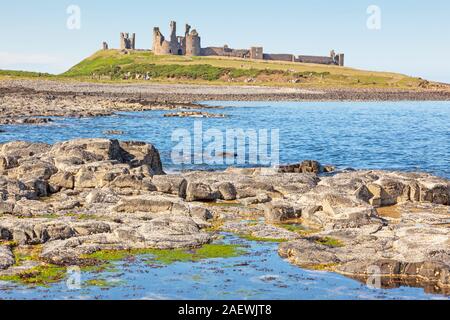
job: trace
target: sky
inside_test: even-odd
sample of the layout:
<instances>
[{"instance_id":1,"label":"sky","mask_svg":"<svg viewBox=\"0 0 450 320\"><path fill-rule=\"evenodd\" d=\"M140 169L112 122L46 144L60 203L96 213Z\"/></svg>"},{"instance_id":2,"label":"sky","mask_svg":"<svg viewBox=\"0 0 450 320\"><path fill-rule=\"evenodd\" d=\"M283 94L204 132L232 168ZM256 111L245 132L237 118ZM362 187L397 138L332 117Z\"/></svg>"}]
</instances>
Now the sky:
<instances>
[{"instance_id":1,"label":"sky","mask_svg":"<svg viewBox=\"0 0 450 320\"><path fill-rule=\"evenodd\" d=\"M0 69L28 70L55 73L61 73L101 48L101 43L106 40L112 49L119 47L119 32L136 32L137 48L151 49L153 27L158 26L166 36L169 32L169 21L174 20L178 22L179 34L183 33L185 22L190 24L201 34L203 46L220 46L227 44L233 48L248 48L252 46L263 46L266 53L283 53L327 55L331 49L345 53L347 66L363 69L382 71L392 71L436 81L450 82L450 0L346 0L342 1L330 0L313 1L295 0L236 0L218 1L196 0L175 0L163 1L141 0L113 1L109 0L13 0L0 3ZM80 9L79 19L76 11L69 10L73 5Z\"/></svg>"}]
</instances>

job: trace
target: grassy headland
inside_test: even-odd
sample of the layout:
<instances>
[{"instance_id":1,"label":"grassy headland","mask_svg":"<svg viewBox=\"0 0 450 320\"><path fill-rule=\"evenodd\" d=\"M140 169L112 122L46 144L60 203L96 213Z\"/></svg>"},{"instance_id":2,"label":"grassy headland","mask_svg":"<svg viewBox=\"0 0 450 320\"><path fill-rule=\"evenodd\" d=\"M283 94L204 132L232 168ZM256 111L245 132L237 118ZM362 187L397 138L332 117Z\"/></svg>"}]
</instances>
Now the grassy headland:
<instances>
[{"instance_id":1,"label":"grassy headland","mask_svg":"<svg viewBox=\"0 0 450 320\"><path fill-rule=\"evenodd\" d=\"M97 82L121 82L170 83L230 85L236 84L245 85L332 88L368 88L405 89L412 90L433 87L433 84L421 79L394 73L365 71L344 67L286 62L264 61L219 57L156 56L151 51L133 51L126 54L118 50L98 51L63 74L53 75L29 72L11 71L0 71L0 78L36 78L60 80L90 81Z\"/></svg>"}]
</instances>

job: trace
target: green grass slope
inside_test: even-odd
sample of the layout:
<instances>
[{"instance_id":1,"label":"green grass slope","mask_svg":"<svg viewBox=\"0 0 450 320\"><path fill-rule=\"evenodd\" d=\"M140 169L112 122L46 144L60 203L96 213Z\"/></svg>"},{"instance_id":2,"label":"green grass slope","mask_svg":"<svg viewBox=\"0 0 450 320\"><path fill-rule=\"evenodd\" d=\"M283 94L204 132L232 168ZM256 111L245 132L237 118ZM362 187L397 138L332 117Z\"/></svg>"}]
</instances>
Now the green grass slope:
<instances>
[{"instance_id":1,"label":"green grass slope","mask_svg":"<svg viewBox=\"0 0 450 320\"><path fill-rule=\"evenodd\" d=\"M132 51L126 54L119 50L97 51L94 55L79 63L63 74L56 76L34 73L26 73L6 71L0 71L0 78L9 77L44 77L69 80L111 82L180 83L188 83L226 85L234 84L303 87L332 88L380 88L403 89L417 89L429 87L433 85L419 78L415 78L395 73L363 71L345 67L287 62L263 61L221 57L158 56L149 51Z\"/></svg>"}]
</instances>

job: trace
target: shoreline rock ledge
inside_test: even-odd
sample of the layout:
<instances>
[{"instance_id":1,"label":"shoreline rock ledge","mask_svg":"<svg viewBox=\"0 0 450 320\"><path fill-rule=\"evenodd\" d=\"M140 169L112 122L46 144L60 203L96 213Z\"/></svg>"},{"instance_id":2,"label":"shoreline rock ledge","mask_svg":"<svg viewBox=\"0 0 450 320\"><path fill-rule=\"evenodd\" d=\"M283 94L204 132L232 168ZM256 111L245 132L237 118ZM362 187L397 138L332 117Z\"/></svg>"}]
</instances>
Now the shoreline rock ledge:
<instances>
[{"instance_id":1,"label":"shoreline rock ledge","mask_svg":"<svg viewBox=\"0 0 450 320\"><path fill-rule=\"evenodd\" d=\"M96 264L85 255L104 250L161 249L196 248L209 243L217 236L216 231L225 231L256 239L280 240L279 255L302 268L332 271L363 281L377 276L384 287L404 285L423 287L428 292L450 294L450 181L427 174L384 171L354 171L319 174L320 164L310 161L267 174L267 170L230 168L222 172L193 172L165 175L158 150L148 143L102 139L79 139L50 145L41 143L15 142L0 144L0 277L23 272L24 268L46 265L70 266ZM29 247L36 249L32 259L25 266L16 252Z\"/></svg>"}]
</instances>

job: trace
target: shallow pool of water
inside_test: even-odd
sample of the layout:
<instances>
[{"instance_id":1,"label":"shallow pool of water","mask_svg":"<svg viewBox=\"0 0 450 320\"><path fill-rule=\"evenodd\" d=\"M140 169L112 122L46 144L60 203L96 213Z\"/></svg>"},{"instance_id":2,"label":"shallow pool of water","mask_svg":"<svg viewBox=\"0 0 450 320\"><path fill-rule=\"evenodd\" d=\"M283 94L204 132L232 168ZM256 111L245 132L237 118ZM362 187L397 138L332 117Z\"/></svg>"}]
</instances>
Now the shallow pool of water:
<instances>
[{"instance_id":1,"label":"shallow pool of water","mask_svg":"<svg viewBox=\"0 0 450 320\"><path fill-rule=\"evenodd\" d=\"M288 300L307 299L425 299L445 298L443 296L426 294L423 289L405 287L394 289L372 289L357 281L333 273L309 271L298 268L281 259L276 252L278 244L272 243L248 241L226 233L221 243L238 244L245 248L246 254L232 258L203 260L198 262L182 262L164 266L147 265L145 256L139 257L134 261L124 261L116 263L112 271L100 274L85 272L81 274L81 289L67 289L66 280L46 288L15 285L8 283L0 283L0 299L197 299L213 299L217 300L236 299L284 299ZM106 287L86 286L93 279L108 283Z\"/></svg>"}]
</instances>

